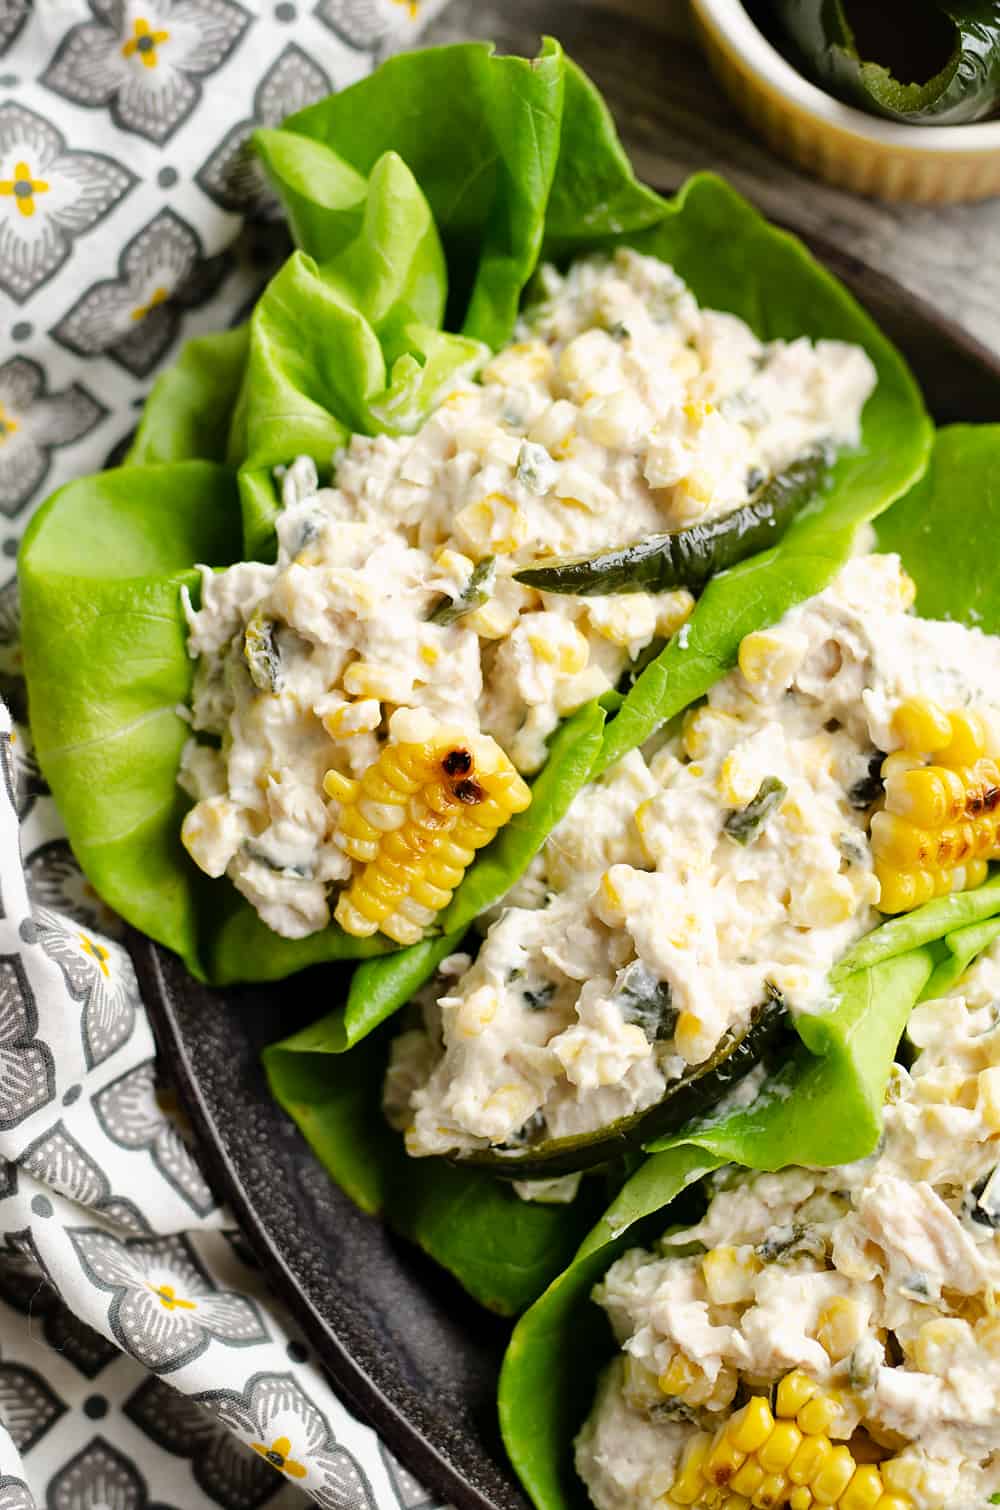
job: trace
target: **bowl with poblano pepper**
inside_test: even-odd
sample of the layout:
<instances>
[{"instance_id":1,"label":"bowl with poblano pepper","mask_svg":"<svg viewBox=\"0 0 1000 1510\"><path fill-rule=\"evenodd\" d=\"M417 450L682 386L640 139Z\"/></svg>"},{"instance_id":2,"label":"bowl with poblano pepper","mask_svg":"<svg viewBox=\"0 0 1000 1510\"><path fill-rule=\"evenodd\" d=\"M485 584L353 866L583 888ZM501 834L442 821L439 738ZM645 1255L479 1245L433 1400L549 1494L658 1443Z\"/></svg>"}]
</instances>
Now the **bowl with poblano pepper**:
<instances>
[{"instance_id":1,"label":"bowl with poblano pepper","mask_svg":"<svg viewBox=\"0 0 1000 1510\"><path fill-rule=\"evenodd\" d=\"M998 434L988 425L934 432L907 364L843 285L714 175L699 175L666 199L636 180L598 92L552 40L530 62L474 44L410 54L254 138L297 243L241 328L191 342L153 391L124 464L57 492L28 529L19 564L32 727L38 756L88 878L141 936L146 982L245 1038L261 1055L272 1097L298 1125L342 1198L338 1236L345 1273L384 1219L490 1311L519 1321L501 1388L506 1449L536 1506L812 1505L930 1510L942 1484L991 1491L991 1404L963 1437L948 1410L949 1369L991 1358L985 1297L995 1241L987 1151L1000 1094L986 1001L1000 902L988 865L1000 854L1000 628L986 559ZM958 1142L951 1165L895 1146L937 1117ZM424 1437L412 1462L467 1504L514 1503L448 1478ZM886 1189L913 1262L875 1256ZM885 1403L913 1389L943 1396L922 1416ZM610 1348L602 1305L624 1350L591 1405ZM277 1264L286 1262L248 1204L236 1203ZM953 1073L939 1062L949 1023L962 1047ZM263 1146L224 1153L262 1166L279 1155ZM909 1286L913 1314L894 1322L898 1285ZM888 1086L895 1143L879 1146ZM259 1046L262 1002L275 1040Z\"/></svg>"}]
</instances>

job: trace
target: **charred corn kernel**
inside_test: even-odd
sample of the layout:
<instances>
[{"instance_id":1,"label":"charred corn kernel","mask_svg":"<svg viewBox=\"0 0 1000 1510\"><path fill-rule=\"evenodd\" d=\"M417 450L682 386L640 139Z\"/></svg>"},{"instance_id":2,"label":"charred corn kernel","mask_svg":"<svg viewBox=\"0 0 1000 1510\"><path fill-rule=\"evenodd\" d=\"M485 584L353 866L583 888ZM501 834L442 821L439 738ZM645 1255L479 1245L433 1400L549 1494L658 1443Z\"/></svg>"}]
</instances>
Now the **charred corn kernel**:
<instances>
[{"instance_id":1,"label":"charred corn kernel","mask_svg":"<svg viewBox=\"0 0 1000 1510\"><path fill-rule=\"evenodd\" d=\"M835 1296L821 1311L818 1320L817 1339L832 1359L838 1361L847 1356L866 1332L866 1319L864 1311L856 1301L847 1296Z\"/></svg>"},{"instance_id":2,"label":"charred corn kernel","mask_svg":"<svg viewBox=\"0 0 1000 1510\"><path fill-rule=\"evenodd\" d=\"M502 750L490 738L444 728L427 719L421 726L427 737L390 741L357 783L331 770L324 779L324 790L342 804L333 838L343 851L366 866L339 898L334 917L347 932L367 935L379 929L398 943L415 943L436 913L448 903L474 853L515 813L528 806L531 794Z\"/></svg>"},{"instance_id":3,"label":"charred corn kernel","mask_svg":"<svg viewBox=\"0 0 1000 1510\"><path fill-rule=\"evenodd\" d=\"M854 1476L856 1465L848 1447L842 1445L833 1448L822 1468L809 1485L815 1500L822 1505L838 1505L842 1495Z\"/></svg>"},{"instance_id":4,"label":"charred corn kernel","mask_svg":"<svg viewBox=\"0 0 1000 1510\"><path fill-rule=\"evenodd\" d=\"M776 1406L778 1415L785 1418L795 1418L802 1407L817 1394L819 1386L801 1370L794 1370L782 1378L778 1385L776 1395Z\"/></svg>"},{"instance_id":5,"label":"charred corn kernel","mask_svg":"<svg viewBox=\"0 0 1000 1510\"><path fill-rule=\"evenodd\" d=\"M905 738L906 748L882 763L886 792L885 810L872 816L871 835L876 877L880 885L880 909L886 913L910 910L936 896L977 886L985 877L988 860L1000 858L1000 767L993 755L986 753L988 729L981 715L967 709L949 713L926 700L912 700L897 708L892 727ZM911 761L910 756L936 752L934 764Z\"/></svg>"},{"instance_id":6,"label":"charred corn kernel","mask_svg":"<svg viewBox=\"0 0 1000 1510\"><path fill-rule=\"evenodd\" d=\"M744 637L740 644L738 655L739 670L750 685L786 686L798 671L808 646L805 636L796 631L776 630L755 631Z\"/></svg>"},{"instance_id":7,"label":"charred corn kernel","mask_svg":"<svg viewBox=\"0 0 1000 1510\"><path fill-rule=\"evenodd\" d=\"M710 1249L702 1260L702 1273L710 1301L714 1304L725 1305L750 1299L754 1292L754 1279L763 1267L752 1247L738 1249L732 1246L721 1246Z\"/></svg>"},{"instance_id":8,"label":"charred corn kernel","mask_svg":"<svg viewBox=\"0 0 1000 1510\"><path fill-rule=\"evenodd\" d=\"M584 670L589 662L590 648L586 637L568 620L557 619L548 627L550 633L540 629L527 635L528 643L537 660L554 666L560 675L575 675Z\"/></svg>"},{"instance_id":9,"label":"charred corn kernel","mask_svg":"<svg viewBox=\"0 0 1000 1510\"><path fill-rule=\"evenodd\" d=\"M952 726L949 716L941 706L930 699L915 697L905 701L898 706L892 718L892 731L906 750L929 754L944 749L952 739Z\"/></svg>"},{"instance_id":10,"label":"charred corn kernel","mask_svg":"<svg viewBox=\"0 0 1000 1510\"><path fill-rule=\"evenodd\" d=\"M746 1455L735 1447L724 1426L717 1431L715 1438L703 1465L702 1471L709 1482L721 1485L728 1484L735 1473L744 1463Z\"/></svg>"},{"instance_id":11,"label":"charred corn kernel","mask_svg":"<svg viewBox=\"0 0 1000 1510\"><path fill-rule=\"evenodd\" d=\"M677 1353L666 1368L658 1377L658 1387L663 1394L672 1397L682 1396L700 1376L700 1370L681 1353Z\"/></svg>"},{"instance_id":12,"label":"charred corn kernel","mask_svg":"<svg viewBox=\"0 0 1000 1510\"><path fill-rule=\"evenodd\" d=\"M352 697L369 698L397 703L405 702L412 688L412 679L408 674L389 666L359 660L350 664L344 673L342 681L344 690Z\"/></svg>"},{"instance_id":13,"label":"charred corn kernel","mask_svg":"<svg viewBox=\"0 0 1000 1510\"><path fill-rule=\"evenodd\" d=\"M802 1434L792 1421L778 1421L768 1439L757 1452L757 1460L767 1473L784 1474L792 1461L803 1439Z\"/></svg>"},{"instance_id":14,"label":"charred corn kernel","mask_svg":"<svg viewBox=\"0 0 1000 1510\"><path fill-rule=\"evenodd\" d=\"M1000 1131L1000 1067L993 1067L981 1071L978 1076L976 1108L986 1125L994 1131Z\"/></svg>"},{"instance_id":15,"label":"charred corn kernel","mask_svg":"<svg viewBox=\"0 0 1000 1510\"><path fill-rule=\"evenodd\" d=\"M513 605L503 602L494 595L476 609L464 616L462 623L464 627L471 629L483 639L502 639L511 632L518 620L518 609Z\"/></svg>"},{"instance_id":16,"label":"charred corn kernel","mask_svg":"<svg viewBox=\"0 0 1000 1510\"><path fill-rule=\"evenodd\" d=\"M510 554L518 550L529 538L530 528L527 517L514 501L505 494L496 492L466 506L454 517L454 527L468 543L471 551L479 558L491 554L497 555Z\"/></svg>"},{"instance_id":17,"label":"charred corn kernel","mask_svg":"<svg viewBox=\"0 0 1000 1510\"><path fill-rule=\"evenodd\" d=\"M322 723L327 733L335 740L349 739L361 734L374 731L380 723L382 714L380 702L373 698L363 698L356 701L343 703L323 716Z\"/></svg>"}]
</instances>

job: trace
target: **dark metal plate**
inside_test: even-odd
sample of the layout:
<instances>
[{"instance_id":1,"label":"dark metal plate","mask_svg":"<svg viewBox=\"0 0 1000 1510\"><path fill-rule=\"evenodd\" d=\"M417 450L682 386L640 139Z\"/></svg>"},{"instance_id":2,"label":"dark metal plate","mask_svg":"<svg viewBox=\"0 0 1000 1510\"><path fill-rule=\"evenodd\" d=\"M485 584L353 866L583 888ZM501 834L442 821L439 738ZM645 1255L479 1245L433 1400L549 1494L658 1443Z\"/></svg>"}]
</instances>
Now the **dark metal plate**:
<instances>
[{"instance_id":1,"label":"dark metal plate","mask_svg":"<svg viewBox=\"0 0 1000 1510\"><path fill-rule=\"evenodd\" d=\"M337 1391L380 1432L386 1443L430 1489L462 1510L526 1510L527 1502L504 1460L495 1415L496 1373L508 1328L472 1304L448 1278L352 1205L328 1179L296 1129L268 1096L258 1051L329 1009L328 974L316 969L279 986L214 993L192 981L176 959L142 939L132 941L144 993L167 1065L197 1133L214 1187L228 1200L272 1283L332 1376ZM847 284L909 357L938 420L1000 420L1000 364L992 355L893 282L844 250L813 242L819 255ZM574 40L571 7L563 5L565 45L600 78L608 59L588 56L591 33Z\"/></svg>"}]
</instances>

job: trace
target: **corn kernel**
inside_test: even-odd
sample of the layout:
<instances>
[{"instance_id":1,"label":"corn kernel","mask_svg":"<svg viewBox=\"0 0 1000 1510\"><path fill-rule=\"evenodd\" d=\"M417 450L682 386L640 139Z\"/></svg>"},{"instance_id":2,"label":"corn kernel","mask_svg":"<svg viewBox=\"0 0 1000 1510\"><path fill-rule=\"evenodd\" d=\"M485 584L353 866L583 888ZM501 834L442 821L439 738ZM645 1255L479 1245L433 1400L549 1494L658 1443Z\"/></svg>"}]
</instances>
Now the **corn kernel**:
<instances>
[{"instance_id":1,"label":"corn kernel","mask_svg":"<svg viewBox=\"0 0 1000 1510\"><path fill-rule=\"evenodd\" d=\"M809 1486L816 1501L822 1505L832 1505L837 1502L854 1475L856 1465L849 1449L844 1445L833 1448L818 1474L814 1477Z\"/></svg>"},{"instance_id":2,"label":"corn kernel","mask_svg":"<svg viewBox=\"0 0 1000 1510\"><path fill-rule=\"evenodd\" d=\"M722 762L717 787L721 801L728 807L742 809L753 799L759 789L761 777L756 761L749 757L744 749L737 747Z\"/></svg>"},{"instance_id":3,"label":"corn kernel","mask_svg":"<svg viewBox=\"0 0 1000 1510\"><path fill-rule=\"evenodd\" d=\"M748 1499L756 1492L765 1479L765 1472L754 1459L750 1457L739 1469L734 1475L730 1482L730 1487L734 1492L743 1496Z\"/></svg>"},{"instance_id":4,"label":"corn kernel","mask_svg":"<svg viewBox=\"0 0 1000 1510\"><path fill-rule=\"evenodd\" d=\"M649 642L656 632L657 626L655 599L650 594L612 595L597 599L587 605L589 622L595 633L613 644L626 648L633 644L641 645Z\"/></svg>"},{"instance_id":5,"label":"corn kernel","mask_svg":"<svg viewBox=\"0 0 1000 1510\"><path fill-rule=\"evenodd\" d=\"M330 737L336 740L348 739L375 730L381 721L382 713L380 701L372 698L363 698L353 702L341 704L322 717L323 726Z\"/></svg>"},{"instance_id":6,"label":"corn kernel","mask_svg":"<svg viewBox=\"0 0 1000 1510\"><path fill-rule=\"evenodd\" d=\"M888 1459L881 1466L881 1474L886 1487L896 1495L905 1496L918 1492L922 1487L925 1470L918 1459L904 1456Z\"/></svg>"},{"instance_id":7,"label":"corn kernel","mask_svg":"<svg viewBox=\"0 0 1000 1510\"><path fill-rule=\"evenodd\" d=\"M836 1296L820 1312L816 1338L835 1362L843 1358L854 1348L865 1332L866 1324L864 1312L857 1302L846 1296Z\"/></svg>"},{"instance_id":8,"label":"corn kernel","mask_svg":"<svg viewBox=\"0 0 1000 1510\"><path fill-rule=\"evenodd\" d=\"M495 595L463 618L463 626L472 630L483 639L501 639L508 635L516 625L518 618L518 611L516 607L502 601Z\"/></svg>"},{"instance_id":9,"label":"corn kernel","mask_svg":"<svg viewBox=\"0 0 1000 1510\"><path fill-rule=\"evenodd\" d=\"M839 1413L838 1405L828 1395L820 1395L808 1401L797 1414L796 1421L800 1429L807 1435L827 1435Z\"/></svg>"},{"instance_id":10,"label":"corn kernel","mask_svg":"<svg viewBox=\"0 0 1000 1510\"><path fill-rule=\"evenodd\" d=\"M788 1488L787 1480L781 1475L768 1475L761 1483L751 1500L751 1504L761 1510L768 1510L781 1504Z\"/></svg>"},{"instance_id":11,"label":"corn kernel","mask_svg":"<svg viewBox=\"0 0 1000 1510\"><path fill-rule=\"evenodd\" d=\"M664 638L671 638L688 620L694 611L695 599L688 590L683 588L654 596L653 602L656 607L656 634Z\"/></svg>"},{"instance_id":12,"label":"corn kernel","mask_svg":"<svg viewBox=\"0 0 1000 1510\"><path fill-rule=\"evenodd\" d=\"M763 1267L752 1248L737 1249L731 1246L721 1246L709 1250L702 1259L702 1273L710 1301L717 1305L727 1305L750 1299L754 1293L754 1279Z\"/></svg>"},{"instance_id":13,"label":"corn kernel","mask_svg":"<svg viewBox=\"0 0 1000 1510\"><path fill-rule=\"evenodd\" d=\"M938 758L944 766L972 766L986 753L987 733L983 719L974 711L960 710L949 714L951 734L948 744L940 750Z\"/></svg>"},{"instance_id":14,"label":"corn kernel","mask_svg":"<svg viewBox=\"0 0 1000 1510\"><path fill-rule=\"evenodd\" d=\"M700 1376L700 1371L681 1353L677 1353L666 1368L658 1377L658 1386L663 1394L672 1397L682 1396Z\"/></svg>"},{"instance_id":15,"label":"corn kernel","mask_svg":"<svg viewBox=\"0 0 1000 1510\"><path fill-rule=\"evenodd\" d=\"M978 1091L976 1108L986 1125L993 1131L1000 1131L1000 1067L994 1067L981 1071L978 1077Z\"/></svg>"},{"instance_id":16,"label":"corn kernel","mask_svg":"<svg viewBox=\"0 0 1000 1510\"><path fill-rule=\"evenodd\" d=\"M832 1442L824 1435L804 1436L786 1471L790 1481L796 1484L811 1484L821 1471L833 1449Z\"/></svg>"},{"instance_id":17,"label":"corn kernel","mask_svg":"<svg viewBox=\"0 0 1000 1510\"><path fill-rule=\"evenodd\" d=\"M907 750L929 754L945 748L952 739L952 725L947 713L935 702L929 699L916 697L905 701L898 706L892 718L892 731Z\"/></svg>"},{"instance_id":18,"label":"corn kernel","mask_svg":"<svg viewBox=\"0 0 1000 1510\"><path fill-rule=\"evenodd\" d=\"M588 664L590 653L589 644L584 635L569 621L560 621L565 626L557 635L549 637L539 632L527 634L528 642L538 660L554 665L560 675L575 675L584 670Z\"/></svg>"},{"instance_id":19,"label":"corn kernel","mask_svg":"<svg viewBox=\"0 0 1000 1510\"><path fill-rule=\"evenodd\" d=\"M412 678L406 673L390 666L358 660L349 665L343 675L342 684L345 691L353 697L370 698L381 701L386 700L397 704L405 701L412 691Z\"/></svg>"},{"instance_id":20,"label":"corn kernel","mask_svg":"<svg viewBox=\"0 0 1000 1510\"><path fill-rule=\"evenodd\" d=\"M491 986L483 986L471 993L459 1006L455 1015L455 1022L457 1030L462 1037L470 1039L479 1036L494 1019L499 1005L496 993Z\"/></svg>"},{"instance_id":21,"label":"corn kernel","mask_svg":"<svg viewBox=\"0 0 1000 1510\"><path fill-rule=\"evenodd\" d=\"M480 559L488 554L500 555L513 553L525 544L531 532L527 517L512 499L501 493L491 493L479 501L467 504L454 518L454 528L469 544L470 548Z\"/></svg>"},{"instance_id":22,"label":"corn kernel","mask_svg":"<svg viewBox=\"0 0 1000 1510\"><path fill-rule=\"evenodd\" d=\"M715 1037L694 1013L686 1010L680 1013L675 1024L674 1033L674 1046L678 1054L689 1064L698 1064L708 1057L715 1045Z\"/></svg>"},{"instance_id":23,"label":"corn kernel","mask_svg":"<svg viewBox=\"0 0 1000 1510\"><path fill-rule=\"evenodd\" d=\"M738 666L745 680L752 686L780 687L788 685L801 665L808 646L807 638L799 632L778 629L755 631L742 638L738 653Z\"/></svg>"},{"instance_id":24,"label":"corn kernel","mask_svg":"<svg viewBox=\"0 0 1000 1510\"><path fill-rule=\"evenodd\" d=\"M788 1498L788 1510L809 1510L814 1502L811 1492L803 1485L794 1489Z\"/></svg>"},{"instance_id":25,"label":"corn kernel","mask_svg":"<svg viewBox=\"0 0 1000 1510\"><path fill-rule=\"evenodd\" d=\"M494 383L506 387L547 380L554 371L554 359L550 348L541 339L514 343L501 351L483 368L481 376L484 383Z\"/></svg>"},{"instance_id":26,"label":"corn kernel","mask_svg":"<svg viewBox=\"0 0 1000 1510\"><path fill-rule=\"evenodd\" d=\"M796 919L805 926L817 928L822 927L832 927L851 918L857 909L858 899L854 887L848 876L835 874L810 878L793 899L793 908Z\"/></svg>"},{"instance_id":27,"label":"corn kernel","mask_svg":"<svg viewBox=\"0 0 1000 1510\"><path fill-rule=\"evenodd\" d=\"M670 1490L671 1498L678 1504L684 1506L694 1506L704 1497L705 1483L702 1468L712 1443L712 1437L706 1433L697 1433L689 1440L683 1455L678 1476Z\"/></svg>"},{"instance_id":28,"label":"corn kernel","mask_svg":"<svg viewBox=\"0 0 1000 1510\"><path fill-rule=\"evenodd\" d=\"M768 1473L784 1473L793 1459L803 1439L801 1431L790 1421L779 1421L767 1441L761 1447L757 1455L758 1462Z\"/></svg>"},{"instance_id":29,"label":"corn kernel","mask_svg":"<svg viewBox=\"0 0 1000 1510\"><path fill-rule=\"evenodd\" d=\"M864 1465L856 1468L854 1475L839 1501L838 1510L875 1510L883 1497L883 1483L881 1475L877 1467L873 1465Z\"/></svg>"},{"instance_id":30,"label":"corn kernel","mask_svg":"<svg viewBox=\"0 0 1000 1510\"><path fill-rule=\"evenodd\" d=\"M794 1370L782 1378L777 1386L776 1403L778 1416L785 1418L795 1418L798 1412L818 1391L818 1385L800 1370Z\"/></svg>"},{"instance_id":31,"label":"corn kernel","mask_svg":"<svg viewBox=\"0 0 1000 1510\"><path fill-rule=\"evenodd\" d=\"M702 1471L710 1482L722 1485L728 1484L734 1474L744 1463L746 1455L734 1445L725 1427L721 1427L718 1431L712 1446L704 1463Z\"/></svg>"},{"instance_id":32,"label":"corn kernel","mask_svg":"<svg viewBox=\"0 0 1000 1510\"><path fill-rule=\"evenodd\" d=\"M767 1440L776 1425L766 1398L754 1395L744 1407L731 1418L727 1428L734 1445L743 1453L755 1453Z\"/></svg>"}]
</instances>

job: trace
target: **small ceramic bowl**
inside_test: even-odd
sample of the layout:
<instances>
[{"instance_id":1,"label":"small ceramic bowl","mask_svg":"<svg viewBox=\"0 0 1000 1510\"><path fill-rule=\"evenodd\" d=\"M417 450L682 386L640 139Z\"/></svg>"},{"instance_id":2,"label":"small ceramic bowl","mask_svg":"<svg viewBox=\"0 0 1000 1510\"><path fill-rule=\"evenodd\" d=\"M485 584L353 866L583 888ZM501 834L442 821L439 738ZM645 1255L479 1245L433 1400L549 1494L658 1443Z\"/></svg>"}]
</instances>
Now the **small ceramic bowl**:
<instances>
[{"instance_id":1,"label":"small ceramic bowl","mask_svg":"<svg viewBox=\"0 0 1000 1510\"><path fill-rule=\"evenodd\" d=\"M949 203L981 199L1000 193L1000 120L960 126L911 126L882 119L841 103L807 80L790 65L758 29L739 0L692 0L696 23L712 67L736 105L775 150L833 184L883 199L929 203Z\"/></svg>"}]
</instances>

